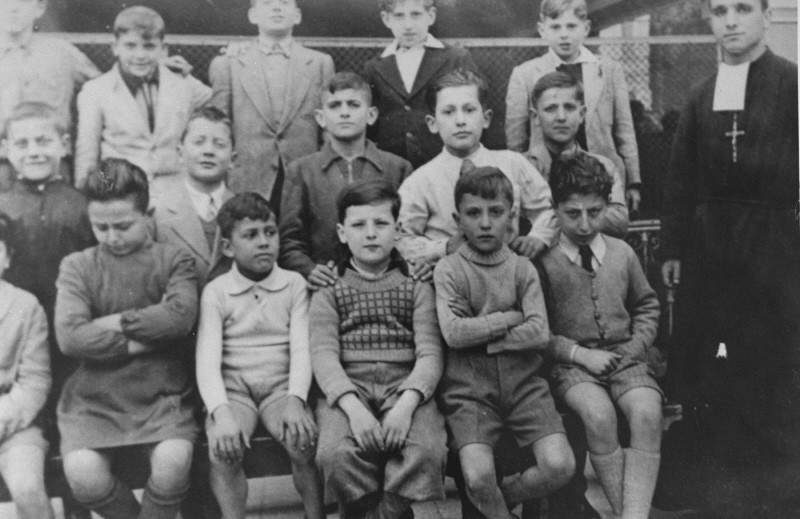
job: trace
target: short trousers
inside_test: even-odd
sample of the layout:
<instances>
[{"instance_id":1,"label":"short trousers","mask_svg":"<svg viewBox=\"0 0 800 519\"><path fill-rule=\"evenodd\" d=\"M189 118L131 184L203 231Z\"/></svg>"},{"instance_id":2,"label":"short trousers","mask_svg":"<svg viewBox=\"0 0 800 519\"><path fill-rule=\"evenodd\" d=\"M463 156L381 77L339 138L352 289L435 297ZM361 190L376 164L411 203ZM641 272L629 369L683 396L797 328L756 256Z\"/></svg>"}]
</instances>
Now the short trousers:
<instances>
[{"instance_id":1,"label":"short trousers","mask_svg":"<svg viewBox=\"0 0 800 519\"><path fill-rule=\"evenodd\" d=\"M505 352L495 355L486 354L485 348L471 348L462 351L449 350L439 401L452 437L451 448L457 450L470 443L483 443L496 447L502 431L507 428L520 447L526 447L548 435L565 432L560 415L556 410L547 382L536 374L535 367L540 364L538 352Z\"/></svg>"}]
</instances>

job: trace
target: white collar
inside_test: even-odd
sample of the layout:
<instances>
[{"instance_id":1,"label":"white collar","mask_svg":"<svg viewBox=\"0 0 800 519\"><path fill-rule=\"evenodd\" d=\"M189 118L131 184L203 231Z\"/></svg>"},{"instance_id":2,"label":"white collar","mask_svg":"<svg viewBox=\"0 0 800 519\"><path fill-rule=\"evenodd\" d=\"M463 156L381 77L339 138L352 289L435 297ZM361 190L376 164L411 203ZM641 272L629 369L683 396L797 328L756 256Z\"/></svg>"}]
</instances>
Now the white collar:
<instances>
[{"instance_id":1,"label":"white collar","mask_svg":"<svg viewBox=\"0 0 800 519\"><path fill-rule=\"evenodd\" d=\"M730 65L720 61L715 87L712 111L739 111L744 110L747 79L751 62L747 62L737 65Z\"/></svg>"},{"instance_id":2,"label":"white collar","mask_svg":"<svg viewBox=\"0 0 800 519\"><path fill-rule=\"evenodd\" d=\"M579 253L579 246L570 239L562 232L559 236L559 247L572 263L576 264L580 264ZM602 265L605 254L607 250L607 246L602 234L598 233L589 244L589 246L592 251L594 257L599 265Z\"/></svg>"},{"instance_id":3,"label":"white collar","mask_svg":"<svg viewBox=\"0 0 800 519\"><path fill-rule=\"evenodd\" d=\"M260 49L268 55L276 45L280 47L287 57L291 57L291 52L293 40L292 36L287 36L279 40L272 39L259 35L257 41Z\"/></svg>"},{"instance_id":4,"label":"white collar","mask_svg":"<svg viewBox=\"0 0 800 519\"><path fill-rule=\"evenodd\" d=\"M229 273L230 273L232 282L228 288L228 293L232 295L241 295L257 287L270 292L274 292L282 290L289 284L289 279L288 272L282 269L275 264L269 274L263 279L259 281L254 281L244 276L239 270L234 260Z\"/></svg>"},{"instance_id":5,"label":"white collar","mask_svg":"<svg viewBox=\"0 0 800 519\"><path fill-rule=\"evenodd\" d=\"M429 48L442 49L446 47L441 41L434 37L429 33L424 42L417 46L413 47L409 50L417 48ZM397 54L399 49L399 44L398 40L394 40L381 54L381 58L385 58Z\"/></svg>"},{"instance_id":6,"label":"white collar","mask_svg":"<svg viewBox=\"0 0 800 519\"><path fill-rule=\"evenodd\" d=\"M480 161L486 150L486 149L481 143L477 150L468 156L466 157L458 157L449 152L446 147L445 147L440 155L445 164L445 167L449 167L450 165L454 165L458 168L460 168L463 161L468 159L477 166L479 166Z\"/></svg>"},{"instance_id":7,"label":"white collar","mask_svg":"<svg viewBox=\"0 0 800 519\"><path fill-rule=\"evenodd\" d=\"M198 214L199 215L205 214L209 203L209 197L214 200L217 209L218 211L224 202L224 196L226 192L226 187L223 181L215 190L210 193L203 192L192 186L188 179L185 179L185 185L190 199Z\"/></svg>"},{"instance_id":8,"label":"white collar","mask_svg":"<svg viewBox=\"0 0 800 519\"><path fill-rule=\"evenodd\" d=\"M595 63L599 61L599 58L587 48L584 46L580 46L579 54L575 61L571 64L584 63ZM568 64L564 61L550 48L548 50L548 54L553 61L558 65L563 64Z\"/></svg>"}]
</instances>

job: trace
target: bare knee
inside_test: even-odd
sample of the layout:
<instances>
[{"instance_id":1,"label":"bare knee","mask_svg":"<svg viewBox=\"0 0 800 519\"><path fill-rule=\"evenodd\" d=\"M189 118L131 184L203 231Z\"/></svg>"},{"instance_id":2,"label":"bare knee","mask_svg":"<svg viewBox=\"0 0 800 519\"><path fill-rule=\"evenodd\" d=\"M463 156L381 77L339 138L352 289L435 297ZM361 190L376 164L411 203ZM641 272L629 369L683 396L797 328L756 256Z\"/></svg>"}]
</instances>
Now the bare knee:
<instances>
[{"instance_id":1,"label":"bare knee","mask_svg":"<svg viewBox=\"0 0 800 519\"><path fill-rule=\"evenodd\" d=\"M151 457L151 480L162 492L170 492L179 491L188 487L192 459L193 447L192 443L186 440L173 439L163 441L154 447Z\"/></svg>"},{"instance_id":2,"label":"bare knee","mask_svg":"<svg viewBox=\"0 0 800 519\"><path fill-rule=\"evenodd\" d=\"M617 444L617 421L616 412L613 406L599 406L584 409L580 414L590 446L600 444Z\"/></svg>"},{"instance_id":3,"label":"bare knee","mask_svg":"<svg viewBox=\"0 0 800 519\"><path fill-rule=\"evenodd\" d=\"M70 452L63 458L63 469L72 492L78 501L95 501L104 497L113 489L115 480L110 471L110 466L107 460L97 452L88 450Z\"/></svg>"},{"instance_id":4,"label":"bare knee","mask_svg":"<svg viewBox=\"0 0 800 519\"><path fill-rule=\"evenodd\" d=\"M659 442L661 436L663 416L661 407L647 403L633 406L629 420L632 437L632 441L639 440L650 443Z\"/></svg>"},{"instance_id":5,"label":"bare knee","mask_svg":"<svg viewBox=\"0 0 800 519\"><path fill-rule=\"evenodd\" d=\"M462 463L462 472L467 492L470 497L482 499L497 491L497 481L494 467L481 464Z\"/></svg>"},{"instance_id":6,"label":"bare knee","mask_svg":"<svg viewBox=\"0 0 800 519\"><path fill-rule=\"evenodd\" d=\"M559 488L567 484L574 474L576 469L576 464L574 456L571 449L565 438L563 447L556 449L552 449L545 453L537 455L537 464L547 480L551 488Z\"/></svg>"}]
</instances>

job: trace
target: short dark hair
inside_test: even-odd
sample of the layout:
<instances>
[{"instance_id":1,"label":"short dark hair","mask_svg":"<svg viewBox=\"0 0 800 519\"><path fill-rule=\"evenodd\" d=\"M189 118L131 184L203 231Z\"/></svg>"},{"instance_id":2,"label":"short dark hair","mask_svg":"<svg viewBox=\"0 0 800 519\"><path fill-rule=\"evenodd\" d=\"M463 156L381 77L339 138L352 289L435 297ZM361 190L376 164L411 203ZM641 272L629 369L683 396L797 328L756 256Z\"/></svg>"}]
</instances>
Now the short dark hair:
<instances>
[{"instance_id":1,"label":"short dark hair","mask_svg":"<svg viewBox=\"0 0 800 519\"><path fill-rule=\"evenodd\" d=\"M153 9L145 6L138 5L125 8L116 16L113 27L113 33L116 38L122 35L133 32L138 34L145 39L159 39L163 40L165 35L165 24L161 15Z\"/></svg>"},{"instance_id":2,"label":"short dark hair","mask_svg":"<svg viewBox=\"0 0 800 519\"><path fill-rule=\"evenodd\" d=\"M499 197L505 198L512 206L514 199L514 189L512 183L504 173L497 167L479 167L471 171L462 175L457 182L454 190L455 205L457 210L465 195L468 194L486 199L493 199Z\"/></svg>"},{"instance_id":3,"label":"short dark hair","mask_svg":"<svg viewBox=\"0 0 800 519\"><path fill-rule=\"evenodd\" d=\"M149 189L147 176L141 168L124 159L114 158L107 158L102 161L99 167L89 172L86 183L85 192L89 202L108 202L117 200L132 199L135 208L143 214L147 213L149 202Z\"/></svg>"},{"instance_id":4,"label":"short dark hair","mask_svg":"<svg viewBox=\"0 0 800 519\"><path fill-rule=\"evenodd\" d=\"M61 136L65 135L67 130L58 116L56 109L49 104L37 101L27 101L19 104L14 107L9 118L6 121L2 129L2 138L7 138L9 130L12 124L16 122L32 119L39 119L51 121L56 132Z\"/></svg>"},{"instance_id":5,"label":"short dark hair","mask_svg":"<svg viewBox=\"0 0 800 519\"><path fill-rule=\"evenodd\" d=\"M337 199L337 204L338 222L343 223L346 215L347 209L352 206L370 205L383 202L391 202L391 212L395 220L398 219L401 202L400 196L395 187L389 181L378 179L364 181L356 182L348 186L341 191Z\"/></svg>"},{"instance_id":6,"label":"short dark hair","mask_svg":"<svg viewBox=\"0 0 800 519\"><path fill-rule=\"evenodd\" d=\"M10 256L16 251L19 244L20 243L19 228L11 217L0 211L0 242L5 244L7 255Z\"/></svg>"},{"instance_id":7,"label":"short dark hair","mask_svg":"<svg viewBox=\"0 0 800 519\"><path fill-rule=\"evenodd\" d=\"M588 18L588 9L586 0L543 0L540 6L540 20L544 21L548 18L556 18L560 16L569 9L573 9L575 16L584 21Z\"/></svg>"},{"instance_id":8,"label":"short dark hair","mask_svg":"<svg viewBox=\"0 0 800 519\"><path fill-rule=\"evenodd\" d=\"M601 161L586 152L580 152L567 156L560 156L553 162L550 172L549 181L555 206L568 200L570 196L577 194L584 195L595 194L608 201L611 191L613 180Z\"/></svg>"},{"instance_id":9,"label":"short dark hair","mask_svg":"<svg viewBox=\"0 0 800 519\"><path fill-rule=\"evenodd\" d=\"M555 88L574 88L576 98L580 103L584 103L584 90L580 81L572 75L565 72L557 71L548 73L543 76L536 82L532 94L533 106L535 109L541 96L548 90Z\"/></svg>"},{"instance_id":10,"label":"short dark hair","mask_svg":"<svg viewBox=\"0 0 800 519\"><path fill-rule=\"evenodd\" d=\"M195 110L190 116L184 128L181 138L182 143L188 133L190 124L195 120L199 119L203 119L211 122L223 124L228 127L230 135L231 143L233 143L233 137L232 124L231 120L223 111L216 107L212 106L204 106Z\"/></svg>"},{"instance_id":11,"label":"short dark hair","mask_svg":"<svg viewBox=\"0 0 800 519\"><path fill-rule=\"evenodd\" d=\"M378 0L379 7L381 12L392 12L396 6L400 1L407 1L405 0ZM426 9L430 9L435 7L435 0L423 0L423 5Z\"/></svg>"},{"instance_id":12,"label":"short dark hair","mask_svg":"<svg viewBox=\"0 0 800 519\"><path fill-rule=\"evenodd\" d=\"M762 9L762 11L767 11L765 10L769 9L769 0L761 0L760 2ZM710 8L710 1L712 0L705 0L707 1L707 6L708 4Z\"/></svg>"},{"instance_id":13,"label":"short dark hair","mask_svg":"<svg viewBox=\"0 0 800 519\"><path fill-rule=\"evenodd\" d=\"M356 73L349 71L342 71L336 73L324 86L322 90L322 96L326 93L333 94L337 92L350 89L358 91L363 93L368 105L372 106L372 92L369 84L363 77Z\"/></svg>"},{"instance_id":14,"label":"short dark hair","mask_svg":"<svg viewBox=\"0 0 800 519\"><path fill-rule=\"evenodd\" d=\"M256 221L268 221L273 213L272 209L266 199L256 192L247 192L237 194L224 202L217 215L217 223L220 229L220 233L223 238L230 239L236 223L247 218Z\"/></svg>"},{"instance_id":15,"label":"short dark hair","mask_svg":"<svg viewBox=\"0 0 800 519\"><path fill-rule=\"evenodd\" d=\"M481 75L466 68L461 67L439 76L426 88L426 103L430 112L435 114L439 92L445 88L467 86L477 86L479 101L483 109L487 109L488 97L488 86L486 81Z\"/></svg>"}]
</instances>

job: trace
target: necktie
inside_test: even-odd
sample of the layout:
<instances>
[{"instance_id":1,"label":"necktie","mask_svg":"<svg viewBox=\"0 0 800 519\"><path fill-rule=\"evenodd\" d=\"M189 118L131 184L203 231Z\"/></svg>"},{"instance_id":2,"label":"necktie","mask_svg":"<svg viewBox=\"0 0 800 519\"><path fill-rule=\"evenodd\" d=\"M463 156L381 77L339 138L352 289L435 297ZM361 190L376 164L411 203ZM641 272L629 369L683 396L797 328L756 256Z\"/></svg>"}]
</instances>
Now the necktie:
<instances>
[{"instance_id":1,"label":"necktie","mask_svg":"<svg viewBox=\"0 0 800 519\"><path fill-rule=\"evenodd\" d=\"M217 217L218 209L214 200L213 196L209 195L209 201L205 220L211 222Z\"/></svg>"},{"instance_id":2,"label":"necktie","mask_svg":"<svg viewBox=\"0 0 800 519\"><path fill-rule=\"evenodd\" d=\"M579 253L581 260L581 264L584 269L589 272L594 272L592 261L593 254L591 248L587 245L580 245L579 248Z\"/></svg>"},{"instance_id":3,"label":"necktie","mask_svg":"<svg viewBox=\"0 0 800 519\"><path fill-rule=\"evenodd\" d=\"M463 175L468 173L472 171L476 168L475 164L469 159L464 159L461 166L460 171L460 175L464 176Z\"/></svg>"}]
</instances>

